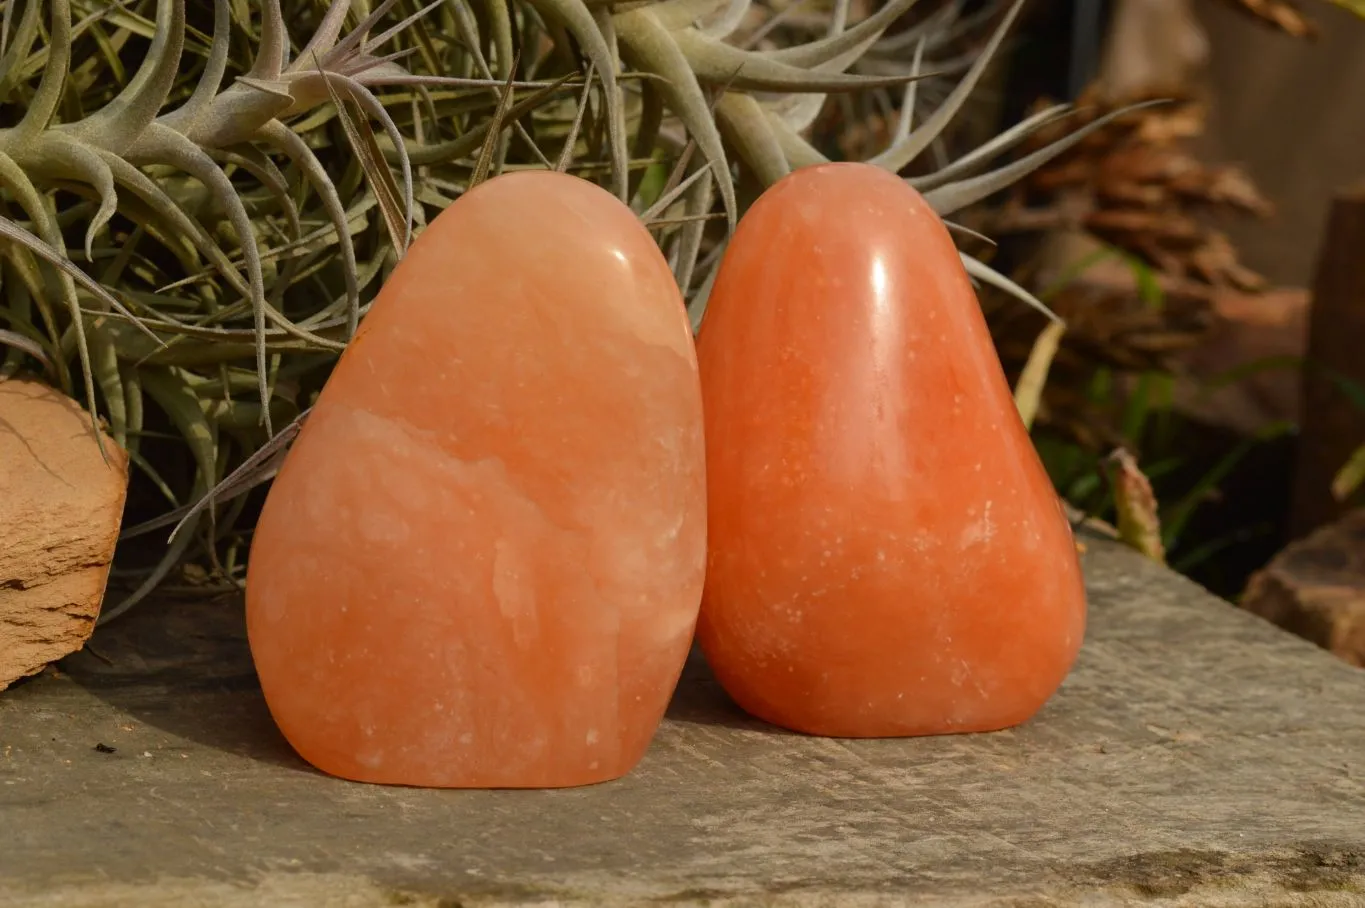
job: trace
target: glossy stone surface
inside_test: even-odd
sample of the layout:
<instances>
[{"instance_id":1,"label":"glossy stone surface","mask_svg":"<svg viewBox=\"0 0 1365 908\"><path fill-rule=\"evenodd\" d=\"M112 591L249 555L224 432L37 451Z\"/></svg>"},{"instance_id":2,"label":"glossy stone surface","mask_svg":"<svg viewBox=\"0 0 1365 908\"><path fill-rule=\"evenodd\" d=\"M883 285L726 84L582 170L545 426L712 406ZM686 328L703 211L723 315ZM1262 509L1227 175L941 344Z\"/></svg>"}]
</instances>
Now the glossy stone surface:
<instances>
[{"instance_id":1,"label":"glossy stone surface","mask_svg":"<svg viewBox=\"0 0 1365 908\"><path fill-rule=\"evenodd\" d=\"M567 174L527 172L499 176L461 197L421 234L385 286L323 391L271 490L254 538L246 587L251 652L274 720L301 756L328 773L366 781L448 787L544 787L586 784L620 777L643 757L682 669L699 607L705 563L705 487L700 390L694 349L680 294L655 243L629 210L603 190Z\"/></svg>"},{"instance_id":2,"label":"glossy stone surface","mask_svg":"<svg viewBox=\"0 0 1365 908\"><path fill-rule=\"evenodd\" d=\"M720 682L744 710L797 731L835 736L901 736L1000 729L1029 719L1060 685L1077 656L1085 626L1085 601L1076 548L1059 501L1019 418L977 301L946 228L920 196L897 178L868 164L831 164L796 171L769 189L747 212L725 254L698 337L708 448L709 565L698 638Z\"/></svg>"}]
</instances>

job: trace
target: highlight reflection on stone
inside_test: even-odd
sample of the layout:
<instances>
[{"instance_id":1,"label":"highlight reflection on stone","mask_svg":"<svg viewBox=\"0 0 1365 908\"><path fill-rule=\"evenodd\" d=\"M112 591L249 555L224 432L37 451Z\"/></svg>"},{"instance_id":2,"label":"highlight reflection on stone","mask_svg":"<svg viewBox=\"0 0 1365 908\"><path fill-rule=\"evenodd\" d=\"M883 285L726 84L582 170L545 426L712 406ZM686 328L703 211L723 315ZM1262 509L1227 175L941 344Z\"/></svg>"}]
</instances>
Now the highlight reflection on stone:
<instances>
[{"instance_id":1,"label":"highlight reflection on stone","mask_svg":"<svg viewBox=\"0 0 1365 908\"><path fill-rule=\"evenodd\" d=\"M727 249L698 337L708 448L709 567L697 636L720 682L745 710L794 730L837 736L897 736L1000 729L1029 719L1058 688L1075 660L1085 628L1085 595L1072 533L1018 413L973 291L945 225L904 181L871 165L835 164L799 169L770 188L745 215Z\"/></svg>"},{"instance_id":2,"label":"highlight reflection on stone","mask_svg":"<svg viewBox=\"0 0 1365 908\"><path fill-rule=\"evenodd\" d=\"M638 763L657 727L686 657L699 606L705 559L704 445L697 364L680 293L654 241L625 205L587 181L547 171L498 176L461 197L423 231L389 280L325 387L272 488L254 536L247 587L250 644L270 709L285 736L304 758L328 773L365 781L448 787L544 787L586 784L619 777Z\"/></svg>"}]
</instances>

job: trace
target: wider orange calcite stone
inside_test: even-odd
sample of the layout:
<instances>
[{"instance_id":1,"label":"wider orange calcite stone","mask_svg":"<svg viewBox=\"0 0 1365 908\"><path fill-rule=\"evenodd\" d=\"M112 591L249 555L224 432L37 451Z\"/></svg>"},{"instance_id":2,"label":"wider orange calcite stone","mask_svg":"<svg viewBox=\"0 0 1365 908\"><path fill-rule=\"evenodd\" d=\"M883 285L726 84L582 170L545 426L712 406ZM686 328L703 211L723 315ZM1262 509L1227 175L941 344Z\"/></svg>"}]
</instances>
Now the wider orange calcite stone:
<instances>
[{"instance_id":1,"label":"wider orange calcite stone","mask_svg":"<svg viewBox=\"0 0 1365 908\"><path fill-rule=\"evenodd\" d=\"M868 164L833 164L797 170L770 188L744 216L724 256L697 343L707 416L709 567L697 637L722 686L750 713L793 730L833 736L900 736L1001 729L1032 717L1064 680L1082 643L1086 604L1074 541L1057 497L1019 418L976 298L946 227L921 197L898 178Z\"/></svg>"},{"instance_id":2,"label":"wider orange calcite stone","mask_svg":"<svg viewBox=\"0 0 1365 908\"><path fill-rule=\"evenodd\" d=\"M432 221L391 276L321 394L268 496L253 542L247 582L248 638L270 711L289 742L318 769L354 780L442 787L545 787L587 784L622 776L642 758L680 675L699 608L705 561L705 491L701 401L695 354L680 294L655 243L626 206L587 181L547 171L498 176L468 193Z\"/></svg>"}]
</instances>

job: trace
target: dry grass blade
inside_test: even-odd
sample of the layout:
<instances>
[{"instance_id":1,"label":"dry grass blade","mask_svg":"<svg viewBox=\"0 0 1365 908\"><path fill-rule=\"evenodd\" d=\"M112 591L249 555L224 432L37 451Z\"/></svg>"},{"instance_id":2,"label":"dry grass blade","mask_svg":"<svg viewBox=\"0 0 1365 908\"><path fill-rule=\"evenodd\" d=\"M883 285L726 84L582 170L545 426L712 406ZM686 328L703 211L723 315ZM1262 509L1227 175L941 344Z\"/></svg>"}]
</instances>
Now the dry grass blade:
<instances>
[{"instance_id":1,"label":"dry grass blade","mask_svg":"<svg viewBox=\"0 0 1365 908\"><path fill-rule=\"evenodd\" d=\"M721 220L725 216L717 211L703 214L691 215L682 215L674 217L649 219L645 221L645 226L651 230L663 227L677 226ZM700 174L707 171L699 171Z\"/></svg>"},{"instance_id":2,"label":"dry grass blade","mask_svg":"<svg viewBox=\"0 0 1365 908\"><path fill-rule=\"evenodd\" d=\"M363 52L383 45L391 41L408 31L408 29L424 18L442 4L446 0L433 0L429 4L419 9L380 34L364 42ZM418 48L412 48L408 50L414 51Z\"/></svg>"},{"instance_id":3,"label":"dry grass blade","mask_svg":"<svg viewBox=\"0 0 1365 908\"><path fill-rule=\"evenodd\" d=\"M490 119L479 122L455 139L430 145L414 147L409 154L410 161L417 166L433 165L454 162L479 149L494 125ZM523 83L536 89L530 96L513 104L504 118L510 121L515 121L535 110L559 90L574 79L576 73L569 72L546 84ZM386 156L394 153L391 149L385 149Z\"/></svg>"},{"instance_id":4,"label":"dry grass blade","mask_svg":"<svg viewBox=\"0 0 1365 908\"><path fill-rule=\"evenodd\" d=\"M690 286L701 251L706 225L705 221L692 221L682 226L677 247L677 258L675 266L675 280L685 293ZM710 213L713 206L715 181L710 168L702 167L703 177L687 191L685 211L688 216L697 216Z\"/></svg>"},{"instance_id":5,"label":"dry grass blade","mask_svg":"<svg viewBox=\"0 0 1365 908\"><path fill-rule=\"evenodd\" d=\"M1016 407L1026 428L1031 428L1038 410L1050 368L1066 328L1065 323L1057 321L1047 324L1036 340L1014 389Z\"/></svg>"},{"instance_id":6,"label":"dry grass blade","mask_svg":"<svg viewBox=\"0 0 1365 908\"><path fill-rule=\"evenodd\" d=\"M621 201L629 203L629 155L625 95L623 86L616 80L603 78L604 121L606 126L608 154L618 178L615 187L616 194ZM621 69L621 47L616 33L615 22L611 8L600 8L594 11L594 20L608 48L610 59L610 73L614 74Z\"/></svg>"},{"instance_id":7,"label":"dry grass blade","mask_svg":"<svg viewBox=\"0 0 1365 908\"><path fill-rule=\"evenodd\" d=\"M1068 105L1056 105L1034 114L945 166L926 175L908 178L907 182L920 191L924 192L973 173L996 156L1023 142L1040 130L1074 112Z\"/></svg>"},{"instance_id":8,"label":"dry grass blade","mask_svg":"<svg viewBox=\"0 0 1365 908\"><path fill-rule=\"evenodd\" d=\"M919 85L919 81L912 81L907 84L903 94L901 107L893 140L893 145L898 144L908 138L912 129ZM927 36L924 36L916 45L911 65L911 72L917 74L921 71Z\"/></svg>"},{"instance_id":9,"label":"dry grass blade","mask_svg":"<svg viewBox=\"0 0 1365 908\"><path fill-rule=\"evenodd\" d=\"M167 414L185 440L196 465L196 486L205 492L216 485L219 454L219 432L217 424L210 421L200 401L183 372L169 369L149 369L142 376L143 387ZM181 559L193 538L188 532L173 540L149 576L130 594L116 605L101 614L98 623L105 624L118 618L152 592L160 582ZM198 515L191 522L197 523Z\"/></svg>"},{"instance_id":10,"label":"dry grass blade","mask_svg":"<svg viewBox=\"0 0 1365 908\"><path fill-rule=\"evenodd\" d=\"M78 267L67 257L5 216L0 215L0 236L19 245L24 246L50 264L62 270L103 304L123 316L151 340L159 342L159 338L146 324L144 320L134 315L125 305L112 295L100 284Z\"/></svg>"},{"instance_id":11,"label":"dry grass blade","mask_svg":"<svg viewBox=\"0 0 1365 908\"><path fill-rule=\"evenodd\" d=\"M618 110L621 100L618 84L616 55L590 9L582 0L528 0L528 5L547 20L562 25L573 37L594 68L603 86L603 98L606 108L604 120L610 133L614 133L625 118ZM609 135L608 147L616 192L623 198L627 190L629 179L627 160L621 154L626 149L625 136Z\"/></svg>"},{"instance_id":12,"label":"dry grass blade","mask_svg":"<svg viewBox=\"0 0 1365 908\"><path fill-rule=\"evenodd\" d=\"M673 36L674 45L698 80L712 84L731 83L735 88L754 91L797 92L821 93L903 85L908 82L936 77L938 73L916 74L902 73L887 75L855 75L807 68L749 52L703 37L693 30L685 30Z\"/></svg>"},{"instance_id":13,"label":"dry grass blade","mask_svg":"<svg viewBox=\"0 0 1365 908\"><path fill-rule=\"evenodd\" d=\"M648 223L656 219L673 204L694 184L708 172L706 168L700 168L676 185L669 189L647 210L639 216L641 220Z\"/></svg>"},{"instance_id":14,"label":"dry grass blade","mask_svg":"<svg viewBox=\"0 0 1365 908\"><path fill-rule=\"evenodd\" d=\"M409 233L409 223L400 203L398 187L369 126L367 118L352 116L346 102L336 90L331 77L316 56L313 61L336 111L344 132L368 179L377 201L397 259L401 259L406 250Z\"/></svg>"},{"instance_id":15,"label":"dry grass blade","mask_svg":"<svg viewBox=\"0 0 1365 908\"><path fill-rule=\"evenodd\" d=\"M720 269L721 261L726 244L718 244L715 260L709 263L702 263L705 276L700 286L688 302L688 315L694 335L698 332L705 315L709 298Z\"/></svg>"},{"instance_id":16,"label":"dry grass blade","mask_svg":"<svg viewBox=\"0 0 1365 908\"><path fill-rule=\"evenodd\" d=\"M1337 501L1344 502L1365 484L1365 444L1354 451L1352 455L1333 478L1331 489L1332 495Z\"/></svg>"},{"instance_id":17,"label":"dry grass blade","mask_svg":"<svg viewBox=\"0 0 1365 908\"><path fill-rule=\"evenodd\" d=\"M1109 456L1107 473L1113 488L1117 518L1117 527L1120 539L1148 557L1160 563L1165 562L1165 551L1161 536L1161 529L1157 501L1150 481L1138 466L1136 460L1127 450L1119 448Z\"/></svg>"},{"instance_id":18,"label":"dry grass blade","mask_svg":"<svg viewBox=\"0 0 1365 908\"><path fill-rule=\"evenodd\" d=\"M555 166L555 170L559 172L566 172L573 162L574 150L577 143L588 107L595 68L590 60L584 75L583 91L579 99L572 124L563 145L560 156Z\"/></svg>"},{"instance_id":19,"label":"dry grass blade","mask_svg":"<svg viewBox=\"0 0 1365 908\"><path fill-rule=\"evenodd\" d=\"M614 21L626 60L638 68L662 77L661 92L705 157L711 168L727 214L727 226L732 229L738 222L738 201L723 140L715 123L713 113L692 66L672 36L658 21L647 6L618 13ZM733 78L733 70L726 76Z\"/></svg>"},{"instance_id":20,"label":"dry grass blade","mask_svg":"<svg viewBox=\"0 0 1365 908\"><path fill-rule=\"evenodd\" d=\"M944 226L952 233L956 233L970 237L990 246L994 246L998 245L994 239L974 229L955 222L943 219Z\"/></svg>"},{"instance_id":21,"label":"dry grass blade","mask_svg":"<svg viewBox=\"0 0 1365 908\"><path fill-rule=\"evenodd\" d=\"M660 190L660 197L669 193L679 185L698 147L695 139L690 139L682 150L665 180Z\"/></svg>"},{"instance_id":22,"label":"dry grass blade","mask_svg":"<svg viewBox=\"0 0 1365 908\"><path fill-rule=\"evenodd\" d=\"M174 541L179 533L206 508L214 507L243 494L274 477L283 461L289 446L298 435L312 408L308 408L248 456L241 465L193 504L139 525L126 533L126 537L149 531L176 522L168 541Z\"/></svg>"},{"instance_id":23,"label":"dry grass blade","mask_svg":"<svg viewBox=\"0 0 1365 908\"><path fill-rule=\"evenodd\" d=\"M470 189L480 184L488 178L499 139L506 126L506 120L512 104L514 90L512 82L520 60L519 50L514 56L512 64L509 69L509 75L503 88L483 145L480 150L473 172L468 185Z\"/></svg>"},{"instance_id":24,"label":"dry grass blade","mask_svg":"<svg viewBox=\"0 0 1365 908\"><path fill-rule=\"evenodd\" d=\"M1019 284L979 260L964 253L959 253L961 261L968 275L974 279L1003 291L1027 304L1055 323L1061 323L1062 319L1030 292Z\"/></svg>"},{"instance_id":25,"label":"dry grass blade","mask_svg":"<svg viewBox=\"0 0 1365 908\"><path fill-rule=\"evenodd\" d=\"M1100 117L1060 139L1015 161L983 174L939 187L924 193L925 199L941 215L951 214L1010 186L1074 146L1115 119L1138 110L1167 103L1161 99L1130 105Z\"/></svg>"},{"instance_id":26,"label":"dry grass blade","mask_svg":"<svg viewBox=\"0 0 1365 908\"><path fill-rule=\"evenodd\" d=\"M21 351L39 361L50 374L56 375L56 367L39 343L23 335L8 329L0 329L0 345L8 346Z\"/></svg>"},{"instance_id":27,"label":"dry grass blade","mask_svg":"<svg viewBox=\"0 0 1365 908\"><path fill-rule=\"evenodd\" d=\"M1010 27L1023 5L1024 0L1015 0L972 67L945 100L925 121L922 125L871 161L894 172L900 171L933 143L957 115L993 59ZM912 71L917 74L920 67L916 64Z\"/></svg>"}]
</instances>

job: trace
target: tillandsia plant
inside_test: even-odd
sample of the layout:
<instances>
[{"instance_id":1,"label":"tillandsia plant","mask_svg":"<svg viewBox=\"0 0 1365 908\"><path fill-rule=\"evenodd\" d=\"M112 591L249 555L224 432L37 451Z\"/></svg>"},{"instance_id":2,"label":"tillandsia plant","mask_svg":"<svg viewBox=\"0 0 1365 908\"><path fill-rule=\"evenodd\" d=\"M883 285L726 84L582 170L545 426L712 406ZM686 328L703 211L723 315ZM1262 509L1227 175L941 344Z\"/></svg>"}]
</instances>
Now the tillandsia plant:
<instances>
[{"instance_id":1,"label":"tillandsia plant","mask_svg":"<svg viewBox=\"0 0 1365 908\"><path fill-rule=\"evenodd\" d=\"M382 0L221 0L189 11L184 0L5 0L0 7L0 323L4 374L40 368L54 384L85 401L169 505L164 516L126 528L125 538L178 525L157 565L134 572L134 589L102 615L109 621L144 597L187 557L202 556L222 583L240 583L242 492L267 479L330 365L351 337L377 287L427 220L480 180L516 168L557 168L599 182L627 202L651 226L697 319L727 236L750 198L794 168L827 160L807 137L829 94L875 90L896 101L897 125L870 162L906 177L945 218L1004 188L1104 124L1111 113L994 170L991 162L1069 112L1064 104L1041 111L955 160L918 164L961 110L1000 46L1023 0L1004 10L984 48L968 59L944 36L963 25L955 6L906 25L914 0L892 0L852 23L847 0L835 0L823 36L772 47L790 13L746 0ZM162 426L173 429L195 462L192 482L174 484L142 450ZM962 75L918 124L917 85L944 72ZM1042 305L978 259L962 257L972 277ZM938 64L934 53L945 47L957 55Z\"/></svg>"}]
</instances>

